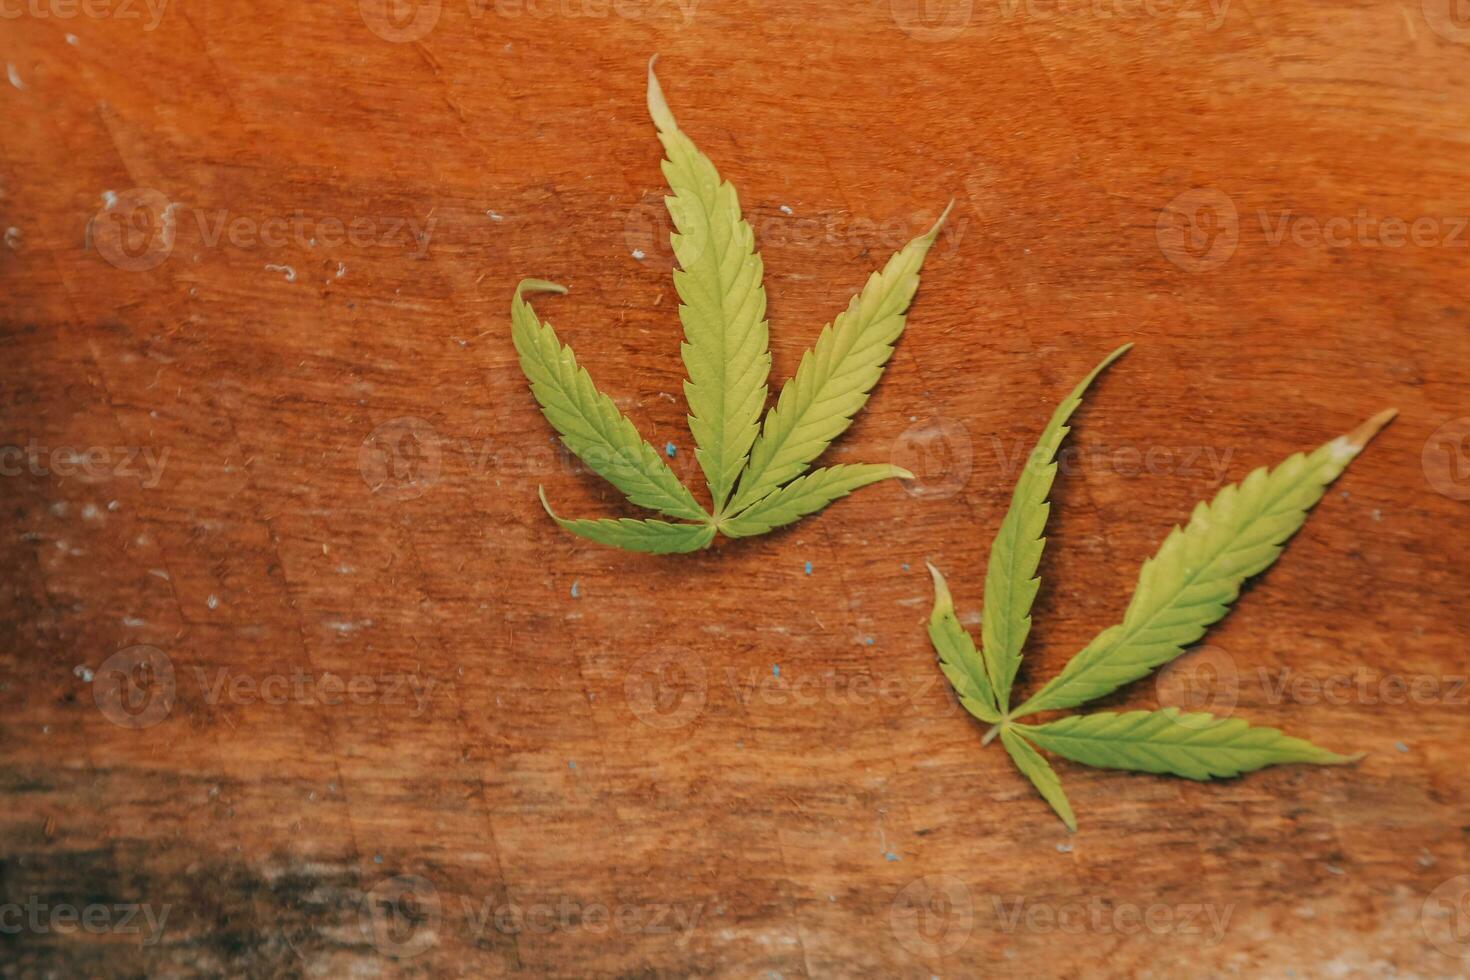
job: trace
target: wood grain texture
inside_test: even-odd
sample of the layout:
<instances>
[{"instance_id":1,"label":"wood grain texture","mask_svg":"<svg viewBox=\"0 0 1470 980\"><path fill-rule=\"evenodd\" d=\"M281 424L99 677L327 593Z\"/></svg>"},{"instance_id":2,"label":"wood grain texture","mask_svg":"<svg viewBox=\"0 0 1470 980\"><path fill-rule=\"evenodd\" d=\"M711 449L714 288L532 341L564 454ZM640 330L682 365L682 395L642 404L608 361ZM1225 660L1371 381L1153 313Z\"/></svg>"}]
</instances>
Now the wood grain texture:
<instances>
[{"instance_id":1,"label":"wood grain texture","mask_svg":"<svg viewBox=\"0 0 1470 980\"><path fill-rule=\"evenodd\" d=\"M1466 660L1470 459L1467 143L1470 30L1445 1L1131 4L521 0L421 3L58 5L8 5L0 35L0 259L5 524L0 700L0 974L16 975L1084 976L1464 976L1470 969ZM767 268L775 385L869 272L956 197L889 371L856 424L825 459L907 465L921 480L873 486L787 531L678 559L628 556L557 533L535 500L539 484L565 516L627 515L612 490L559 455L516 366L506 315L514 282L535 275L572 288L537 302L602 386L694 485L657 141L643 109L644 63L653 51L680 124L738 187ZM1340 479L1283 558L1179 669L1106 699L1112 709L1205 702L1366 759L1353 768L1284 767L1206 786L1056 763L1081 823L1071 836L945 688L924 633L930 559L947 572L963 619L977 624L984 560L1022 457L1057 400L1108 349L1136 341L1079 410L1056 492L1040 602L1017 693L1030 693L1125 606L1139 564L1195 501L1250 470L1343 432L1388 404L1402 413ZM84 929L55 908L100 909Z\"/></svg>"}]
</instances>

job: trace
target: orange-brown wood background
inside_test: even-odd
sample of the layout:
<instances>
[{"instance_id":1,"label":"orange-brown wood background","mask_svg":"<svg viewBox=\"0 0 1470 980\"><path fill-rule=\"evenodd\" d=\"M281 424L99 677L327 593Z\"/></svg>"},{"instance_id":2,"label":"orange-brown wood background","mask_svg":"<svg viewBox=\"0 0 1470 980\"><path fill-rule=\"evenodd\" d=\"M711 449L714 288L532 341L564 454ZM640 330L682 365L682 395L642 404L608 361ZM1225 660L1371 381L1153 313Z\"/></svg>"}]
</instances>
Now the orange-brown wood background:
<instances>
[{"instance_id":1,"label":"orange-brown wood background","mask_svg":"<svg viewBox=\"0 0 1470 980\"><path fill-rule=\"evenodd\" d=\"M1462 976L1470 970L1466 515L1470 496L1468 23L1448 0L1092 2L600 0L272 3L12 0L0 13L0 286L4 574L0 704L0 974L17 975L1079 976L1083 975ZM526 275L567 283L571 295L537 300L598 381L694 484L657 143L643 106L644 64L652 52L679 121L738 188L766 260L776 384L873 267L956 198L892 364L865 412L827 458L907 464L921 479L871 487L787 531L673 559L624 555L559 533L535 501L538 484L566 515L628 514L615 492L559 455L515 364L506 317L512 285ZM978 622L983 562L1023 454L1057 400L1104 352L1135 340L1081 410L1059 482L1022 691L1033 689L1124 608L1139 564L1195 501L1257 466L1322 443L1389 404L1402 412L1332 489L1281 560L1178 669L1107 698L1106 708L1209 705L1367 758L1352 768L1282 767L1214 785L1056 765L1082 822L1072 836L945 689L924 633L931 559L948 573L966 622Z\"/></svg>"}]
</instances>

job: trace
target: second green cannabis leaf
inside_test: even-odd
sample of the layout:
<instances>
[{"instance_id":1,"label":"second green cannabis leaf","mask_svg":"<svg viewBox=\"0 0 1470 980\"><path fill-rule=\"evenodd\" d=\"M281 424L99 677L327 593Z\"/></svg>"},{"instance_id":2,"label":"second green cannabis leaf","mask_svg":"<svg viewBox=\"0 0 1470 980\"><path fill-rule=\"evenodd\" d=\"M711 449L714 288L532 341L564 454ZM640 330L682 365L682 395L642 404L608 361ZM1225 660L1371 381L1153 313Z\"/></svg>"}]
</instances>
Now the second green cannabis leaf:
<instances>
[{"instance_id":1,"label":"second green cannabis leaf","mask_svg":"<svg viewBox=\"0 0 1470 980\"><path fill-rule=\"evenodd\" d=\"M1178 709L1074 715L1041 724L1023 724L1018 719L1035 713L1073 707L1105 695L1176 658L1227 613L1245 580L1271 566L1329 485L1394 413L1390 409L1308 454L1295 454L1274 468L1259 468L1195 508L1186 527L1174 527L1155 556L1144 563L1136 590L1121 622L1103 630L1048 683L1014 709L1010 697L1031 623L1030 610L1041 581L1037 576L1058 448L1069 430L1067 423L1094 378L1128 349L1127 345L1108 356L1061 402L1026 462L990 552L986 571L980 647L958 621L948 585L931 563L936 596L928 630L944 672L966 709L996 732L1015 763L1073 831L1077 823L1057 775L1035 746L1086 765L1180 776L1198 780L1237 775L1272 764L1297 762L1335 764L1352 760L1276 730L1204 713L1180 713Z\"/></svg>"}]
</instances>

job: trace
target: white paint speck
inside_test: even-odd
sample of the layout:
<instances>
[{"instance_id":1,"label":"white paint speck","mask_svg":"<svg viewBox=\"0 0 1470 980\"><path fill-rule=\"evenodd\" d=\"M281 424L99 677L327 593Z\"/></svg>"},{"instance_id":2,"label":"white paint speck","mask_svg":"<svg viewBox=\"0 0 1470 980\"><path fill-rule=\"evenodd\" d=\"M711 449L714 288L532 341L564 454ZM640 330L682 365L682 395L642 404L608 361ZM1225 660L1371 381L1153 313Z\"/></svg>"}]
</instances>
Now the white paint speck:
<instances>
[{"instance_id":1,"label":"white paint speck","mask_svg":"<svg viewBox=\"0 0 1470 980\"><path fill-rule=\"evenodd\" d=\"M93 503L87 503L82 507L81 515L84 520L98 520L101 516L101 512Z\"/></svg>"},{"instance_id":2,"label":"white paint speck","mask_svg":"<svg viewBox=\"0 0 1470 980\"><path fill-rule=\"evenodd\" d=\"M132 628L140 627L146 625L146 621L140 618L128 616L124 616L122 620L123 625Z\"/></svg>"},{"instance_id":3,"label":"white paint speck","mask_svg":"<svg viewBox=\"0 0 1470 980\"><path fill-rule=\"evenodd\" d=\"M108 511L113 512L117 511L120 506L119 501L115 500L112 500L107 503L106 507Z\"/></svg>"},{"instance_id":4,"label":"white paint speck","mask_svg":"<svg viewBox=\"0 0 1470 980\"><path fill-rule=\"evenodd\" d=\"M344 275L347 270L346 264L339 261L334 277L339 279Z\"/></svg>"},{"instance_id":5,"label":"white paint speck","mask_svg":"<svg viewBox=\"0 0 1470 980\"><path fill-rule=\"evenodd\" d=\"M66 43L72 46L77 46L79 43L79 39L75 34L68 33L64 35Z\"/></svg>"},{"instance_id":6,"label":"white paint speck","mask_svg":"<svg viewBox=\"0 0 1470 980\"><path fill-rule=\"evenodd\" d=\"M1333 460L1339 462L1352 460L1358 454L1362 447L1354 444L1345 436L1339 436L1329 444L1329 452Z\"/></svg>"},{"instance_id":7,"label":"white paint speck","mask_svg":"<svg viewBox=\"0 0 1470 980\"><path fill-rule=\"evenodd\" d=\"M266 271L274 271L284 273L286 283L292 283L296 281L296 273L293 267L288 265L266 264L264 267Z\"/></svg>"},{"instance_id":8,"label":"white paint speck","mask_svg":"<svg viewBox=\"0 0 1470 980\"><path fill-rule=\"evenodd\" d=\"M218 608L219 603L218 597L212 594L207 597L206 604L207 608L212 610Z\"/></svg>"},{"instance_id":9,"label":"white paint speck","mask_svg":"<svg viewBox=\"0 0 1470 980\"><path fill-rule=\"evenodd\" d=\"M4 233L4 240L6 245L12 250L18 250L22 240L22 234L19 228L14 226L9 226Z\"/></svg>"},{"instance_id":10,"label":"white paint speck","mask_svg":"<svg viewBox=\"0 0 1470 980\"><path fill-rule=\"evenodd\" d=\"M795 212L787 205L783 204L779 208L783 213L787 215L791 215Z\"/></svg>"},{"instance_id":11,"label":"white paint speck","mask_svg":"<svg viewBox=\"0 0 1470 980\"><path fill-rule=\"evenodd\" d=\"M330 629L342 633L350 633L364 627L368 627L372 626L372 620L363 620L358 622L346 621L327 621L324 625Z\"/></svg>"},{"instance_id":12,"label":"white paint speck","mask_svg":"<svg viewBox=\"0 0 1470 980\"><path fill-rule=\"evenodd\" d=\"M93 670L84 665L76 665L73 671L74 675L87 683L91 683L94 678Z\"/></svg>"},{"instance_id":13,"label":"white paint speck","mask_svg":"<svg viewBox=\"0 0 1470 980\"><path fill-rule=\"evenodd\" d=\"M488 210L484 213L493 221L498 223L503 221L503 216L492 210Z\"/></svg>"},{"instance_id":14,"label":"white paint speck","mask_svg":"<svg viewBox=\"0 0 1470 980\"><path fill-rule=\"evenodd\" d=\"M630 253L635 260L642 261L646 256L643 250L639 249L635 249Z\"/></svg>"},{"instance_id":15,"label":"white paint speck","mask_svg":"<svg viewBox=\"0 0 1470 980\"><path fill-rule=\"evenodd\" d=\"M18 90L24 91L28 88L21 79L15 66L13 63L7 63L7 76L11 85Z\"/></svg>"},{"instance_id":16,"label":"white paint speck","mask_svg":"<svg viewBox=\"0 0 1470 980\"><path fill-rule=\"evenodd\" d=\"M109 210L115 206L118 200L118 195L111 189L102 191L101 198L105 208Z\"/></svg>"},{"instance_id":17,"label":"white paint speck","mask_svg":"<svg viewBox=\"0 0 1470 980\"><path fill-rule=\"evenodd\" d=\"M170 575L165 569L150 569L148 574L166 581L170 581Z\"/></svg>"}]
</instances>

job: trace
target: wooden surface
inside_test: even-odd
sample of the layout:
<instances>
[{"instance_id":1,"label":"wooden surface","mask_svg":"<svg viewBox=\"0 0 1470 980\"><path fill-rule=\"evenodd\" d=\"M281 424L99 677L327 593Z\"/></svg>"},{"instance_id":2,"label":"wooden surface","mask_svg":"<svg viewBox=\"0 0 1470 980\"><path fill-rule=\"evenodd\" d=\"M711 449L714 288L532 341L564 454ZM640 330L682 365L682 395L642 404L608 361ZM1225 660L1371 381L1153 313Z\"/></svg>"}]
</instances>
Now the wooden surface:
<instances>
[{"instance_id":1,"label":"wooden surface","mask_svg":"<svg viewBox=\"0 0 1470 980\"><path fill-rule=\"evenodd\" d=\"M383 3L114 5L85 8L10 4L0 37L0 288L3 292L4 635L0 670L0 974L15 975L1083 976L1465 976L1470 970L1466 499L1470 494L1467 130L1470 27L1445 2L1093 4L538 0L424 4L387 18ZM738 188L766 260L776 384L866 275L955 197L898 351L868 408L827 459L908 464L922 479L871 487L789 531L680 559L627 556L558 533L536 503L537 485L568 516L626 514L613 491L560 456L514 362L506 315L514 281L540 275L572 290L537 302L597 379L693 484L657 144L643 107L644 63L652 52L680 122ZM984 559L1023 454L1056 401L1104 351L1136 341L1081 409L1057 492L1022 692L1032 690L1123 609L1140 563L1194 502L1255 467L1332 438L1388 404L1402 412L1331 491L1283 558L1180 669L1109 698L1106 707L1212 706L1367 758L1354 768L1283 767L1212 786L1056 764L1082 823L1072 836L946 691L924 634L930 559L947 572L966 622L978 622Z\"/></svg>"}]
</instances>

